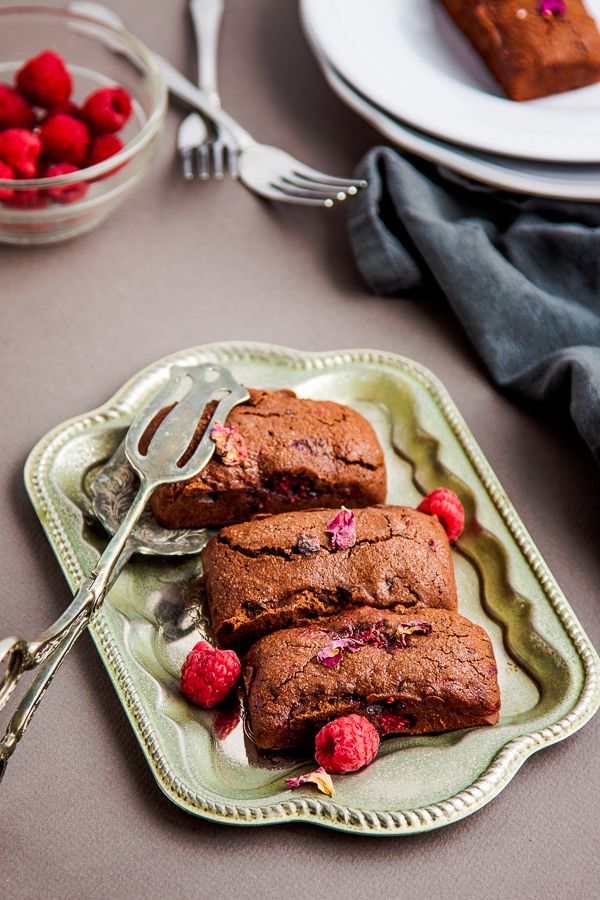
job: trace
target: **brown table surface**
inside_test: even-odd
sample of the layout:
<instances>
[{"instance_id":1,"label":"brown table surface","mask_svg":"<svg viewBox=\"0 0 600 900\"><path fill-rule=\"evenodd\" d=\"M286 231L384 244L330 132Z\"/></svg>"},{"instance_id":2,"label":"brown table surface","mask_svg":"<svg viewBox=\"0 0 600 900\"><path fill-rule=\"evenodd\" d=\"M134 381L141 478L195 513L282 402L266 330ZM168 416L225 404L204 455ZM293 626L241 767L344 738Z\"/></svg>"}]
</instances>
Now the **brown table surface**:
<instances>
[{"instance_id":1,"label":"brown table surface","mask_svg":"<svg viewBox=\"0 0 600 900\"><path fill-rule=\"evenodd\" d=\"M0 249L2 420L0 568L2 595L0 634L35 634L67 604L67 588L22 486L22 467L28 450L53 425L103 402L138 369L172 351L209 340L254 339L314 350L361 346L400 352L428 365L446 384L594 643L600 645L599 590L600 474L586 448L565 426L539 420L494 388L450 313L439 303L378 299L369 295L354 267L346 237L344 214L265 205L233 182L184 185L178 174L173 148L180 111L172 108L154 169L138 192L99 230L74 242L43 250ZM90 640L85 635L64 666L11 764L0 790L0 896L20 898L313 897L398 896L587 898L597 895L600 849L598 821L600 716L568 740L535 755L491 805L454 826L413 838L362 838L304 825L250 829L220 826L186 815L160 794ZM227 106L262 139L279 145L327 171L346 173L379 137L330 93L300 31L296 4L279 0L228 0L222 40L222 95ZM112 4L139 36L193 75L194 54L183 0L164 4L117 0Z\"/></svg>"}]
</instances>

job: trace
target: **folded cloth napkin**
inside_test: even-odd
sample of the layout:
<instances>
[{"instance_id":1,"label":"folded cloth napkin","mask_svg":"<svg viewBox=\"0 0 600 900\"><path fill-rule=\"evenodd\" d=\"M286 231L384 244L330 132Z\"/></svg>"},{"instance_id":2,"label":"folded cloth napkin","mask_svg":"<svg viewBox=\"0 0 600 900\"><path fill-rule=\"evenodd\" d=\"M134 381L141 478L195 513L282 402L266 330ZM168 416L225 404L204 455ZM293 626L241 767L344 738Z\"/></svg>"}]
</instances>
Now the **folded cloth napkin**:
<instances>
[{"instance_id":1,"label":"folded cloth napkin","mask_svg":"<svg viewBox=\"0 0 600 900\"><path fill-rule=\"evenodd\" d=\"M374 292L384 295L405 295L437 288L443 293L496 383L556 412L560 407L568 414L600 463L600 205L529 198L496 192L405 157L389 148L372 149L359 165L358 175L369 180L369 186L352 202L349 225L351 240L359 269Z\"/></svg>"}]
</instances>

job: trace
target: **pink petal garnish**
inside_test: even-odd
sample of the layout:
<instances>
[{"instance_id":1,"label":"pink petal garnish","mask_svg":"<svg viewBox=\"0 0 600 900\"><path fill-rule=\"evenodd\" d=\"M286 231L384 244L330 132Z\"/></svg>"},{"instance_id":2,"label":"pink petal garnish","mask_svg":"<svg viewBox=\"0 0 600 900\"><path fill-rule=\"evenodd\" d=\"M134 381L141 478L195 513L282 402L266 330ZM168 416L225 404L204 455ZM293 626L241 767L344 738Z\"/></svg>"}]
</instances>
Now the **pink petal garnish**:
<instances>
[{"instance_id":1,"label":"pink petal garnish","mask_svg":"<svg viewBox=\"0 0 600 900\"><path fill-rule=\"evenodd\" d=\"M362 644L354 639L346 638L340 638L332 641L319 651L316 657L318 662L328 667L332 667L336 666L342 661L343 655L343 651L346 650L351 653L355 652L361 648Z\"/></svg>"},{"instance_id":2,"label":"pink petal garnish","mask_svg":"<svg viewBox=\"0 0 600 900\"><path fill-rule=\"evenodd\" d=\"M540 0L539 6L539 10L542 16L549 18L555 15L560 16L564 15L566 13L567 7L565 0Z\"/></svg>"},{"instance_id":3,"label":"pink petal garnish","mask_svg":"<svg viewBox=\"0 0 600 900\"><path fill-rule=\"evenodd\" d=\"M406 636L412 634L428 635L432 632L432 627L431 623L423 622L410 622L398 627L396 631L396 644L402 647L406 647Z\"/></svg>"},{"instance_id":4,"label":"pink petal garnish","mask_svg":"<svg viewBox=\"0 0 600 900\"><path fill-rule=\"evenodd\" d=\"M224 465L231 466L237 465L246 459L248 455L246 443L236 426L226 426L216 420L210 435L216 446L216 451Z\"/></svg>"},{"instance_id":5,"label":"pink petal garnish","mask_svg":"<svg viewBox=\"0 0 600 900\"><path fill-rule=\"evenodd\" d=\"M416 633L426 635L430 634L432 630L432 624L428 622L410 622L401 626L403 633L407 634Z\"/></svg>"},{"instance_id":6,"label":"pink petal garnish","mask_svg":"<svg viewBox=\"0 0 600 900\"><path fill-rule=\"evenodd\" d=\"M352 626L352 637L359 643L369 646L384 648L388 646L391 641L384 631L384 624L381 622L360 627Z\"/></svg>"},{"instance_id":7,"label":"pink petal garnish","mask_svg":"<svg viewBox=\"0 0 600 900\"><path fill-rule=\"evenodd\" d=\"M298 787L305 783L309 782L315 784L321 792L325 793L328 797L333 797L334 793L333 783L331 777L322 766L314 771L298 777L294 779L286 779L287 787L291 789Z\"/></svg>"},{"instance_id":8,"label":"pink petal garnish","mask_svg":"<svg viewBox=\"0 0 600 900\"><path fill-rule=\"evenodd\" d=\"M334 549L346 549L352 547L356 542L356 533L355 514L343 506L341 510L332 521L327 524L326 531L331 534L331 543Z\"/></svg>"}]
</instances>

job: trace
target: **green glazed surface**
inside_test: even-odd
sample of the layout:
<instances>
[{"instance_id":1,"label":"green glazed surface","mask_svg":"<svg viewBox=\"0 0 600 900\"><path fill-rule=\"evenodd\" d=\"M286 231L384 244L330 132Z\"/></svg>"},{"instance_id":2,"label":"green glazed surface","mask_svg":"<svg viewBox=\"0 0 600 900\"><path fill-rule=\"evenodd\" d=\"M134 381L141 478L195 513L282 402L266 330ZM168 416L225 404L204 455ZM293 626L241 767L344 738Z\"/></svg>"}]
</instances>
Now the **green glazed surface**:
<instances>
[{"instance_id":1,"label":"green glazed surface","mask_svg":"<svg viewBox=\"0 0 600 900\"><path fill-rule=\"evenodd\" d=\"M336 796L331 801L309 784L290 792L283 779L308 770L310 759L259 754L244 728L243 707L238 725L235 705L223 711L202 711L186 702L178 691L178 669L191 646L211 632L195 580L200 573L200 557L164 558L137 555L128 565L89 629L159 785L173 801L192 813L230 824L253 825L303 820L357 833L398 835L425 831L456 821L480 808L504 788L530 754L573 733L593 715L600 703L597 655L449 396L434 375L409 359L368 350L308 353L260 344L231 343L202 346L167 357L137 375L103 407L53 429L33 450L24 469L27 490L72 590L91 568L107 538L89 512L89 482L119 443L132 416L166 379L169 365L217 361L229 366L237 378L250 387L290 387L302 396L336 400L356 408L371 421L384 448L388 473L388 502L417 505L423 494L442 484L458 492L466 509L466 529L454 553L461 613L488 629L498 661L502 708L499 725L434 736L394 738L383 740L377 760L360 773L335 779Z\"/></svg>"}]
</instances>

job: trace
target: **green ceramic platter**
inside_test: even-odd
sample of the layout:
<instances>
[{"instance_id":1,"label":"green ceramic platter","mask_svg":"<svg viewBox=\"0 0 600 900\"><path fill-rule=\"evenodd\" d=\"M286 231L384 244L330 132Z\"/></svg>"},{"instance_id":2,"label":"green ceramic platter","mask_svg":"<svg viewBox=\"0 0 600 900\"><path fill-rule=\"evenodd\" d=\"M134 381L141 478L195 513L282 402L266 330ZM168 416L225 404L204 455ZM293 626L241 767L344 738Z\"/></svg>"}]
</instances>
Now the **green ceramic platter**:
<instances>
[{"instance_id":1,"label":"green ceramic platter","mask_svg":"<svg viewBox=\"0 0 600 900\"><path fill-rule=\"evenodd\" d=\"M107 538L89 512L89 483L117 446L132 416L166 379L169 365L216 361L226 364L245 385L268 388L290 387L302 396L336 400L356 408L371 421L385 450L389 479L388 502L416 505L424 493L443 484L460 494L466 510L466 529L454 554L461 612L489 630L497 657L503 705L499 725L435 736L390 738L383 741L376 762L357 774L335 778L336 794L331 801L310 785L290 792L283 779L308 770L310 759L259 754L245 729L243 705L205 712L188 704L178 692L178 672L184 657L196 641L210 633L196 579L200 572L200 558L135 557L121 575L90 631L158 784L172 800L187 811L222 823L253 825L303 821L362 834L403 835L429 830L457 821L482 807L506 786L530 754L573 733L591 717L600 703L597 655L448 394L432 374L407 358L368 350L308 353L260 344L231 343L202 346L167 357L138 374L104 406L55 428L34 447L24 470L29 495L72 590L91 568Z\"/></svg>"}]
</instances>

